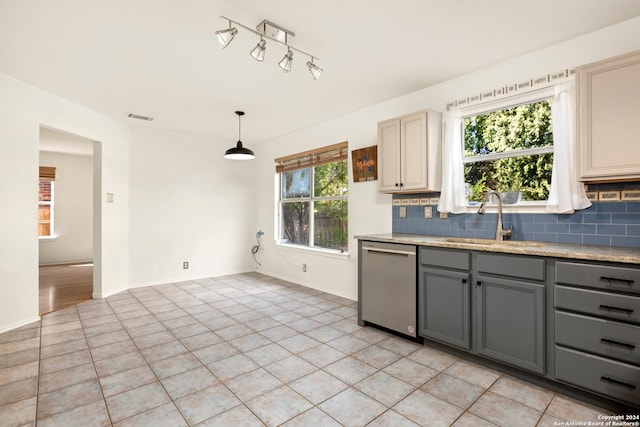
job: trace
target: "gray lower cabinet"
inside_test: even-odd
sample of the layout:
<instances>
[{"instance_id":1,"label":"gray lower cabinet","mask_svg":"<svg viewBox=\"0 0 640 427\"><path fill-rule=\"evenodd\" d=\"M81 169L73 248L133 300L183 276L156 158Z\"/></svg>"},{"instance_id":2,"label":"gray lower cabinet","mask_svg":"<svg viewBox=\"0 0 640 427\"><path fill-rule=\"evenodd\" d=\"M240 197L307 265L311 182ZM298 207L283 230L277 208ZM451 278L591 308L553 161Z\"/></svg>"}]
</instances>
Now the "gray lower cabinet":
<instances>
[{"instance_id":1,"label":"gray lower cabinet","mask_svg":"<svg viewBox=\"0 0 640 427\"><path fill-rule=\"evenodd\" d=\"M545 374L545 264L543 258L480 253L468 251L430 248L420 248L418 294L419 332L421 336L453 345L514 366L540 374Z\"/></svg>"},{"instance_id":2,"label":"gray lower cabinet","mask_svg":"<svg viewBox=\"0 0 640 427\"><path fill-rule=\"evenodd\" d=\"M545 336L544 332L545 304L545 285L516 280L479 275L476 284L477 293L476 304L476 313L477 349L478 353L542 375L545 371Z\"/></svg>"},{"instance_id":3,"label":"gray lower cabinet","mask_svg":"<svg viewBox=\"0 0 640 427\"><path fill-rule=\"evenodd\" d=\"M442 269L421 267L418 293L419 299L419 332L421 336L431 338L466 349L471 349L470 322L470 276L468 272L449 271Z\"/></svg>"}]
</instances>

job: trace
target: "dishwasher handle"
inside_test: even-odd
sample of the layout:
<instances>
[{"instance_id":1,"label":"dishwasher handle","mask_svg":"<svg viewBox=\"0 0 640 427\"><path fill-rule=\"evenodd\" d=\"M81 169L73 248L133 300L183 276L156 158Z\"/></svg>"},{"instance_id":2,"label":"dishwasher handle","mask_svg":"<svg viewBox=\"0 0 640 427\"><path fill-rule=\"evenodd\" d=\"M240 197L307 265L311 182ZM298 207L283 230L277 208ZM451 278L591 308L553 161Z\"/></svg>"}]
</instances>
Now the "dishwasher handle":
<instances>
[{"instance_id":1,"label":"dishwasher handle","mask_svg":"<svg viewBox=\"0 0 640 427\"><path fill-rule=\"evenodd\" d=\"M391 254L400 255L415 256L417 252L413 251L408 251L392 249L381 248L373 247L364 247L361 249L371 252L375 252Z\"/></svg>"}]
</instances>

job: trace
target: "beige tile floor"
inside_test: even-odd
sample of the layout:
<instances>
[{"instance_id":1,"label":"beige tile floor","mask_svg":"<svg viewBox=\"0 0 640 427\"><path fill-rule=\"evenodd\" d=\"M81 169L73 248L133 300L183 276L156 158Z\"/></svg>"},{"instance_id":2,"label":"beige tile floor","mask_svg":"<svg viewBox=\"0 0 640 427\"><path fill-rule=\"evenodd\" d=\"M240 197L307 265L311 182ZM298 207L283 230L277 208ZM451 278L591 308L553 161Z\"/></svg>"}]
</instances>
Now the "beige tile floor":
<instances>
[{"instance_id":1,"label":"beige tile floor","mask_svg":"<svg viewBox=\"0 0 640 427\"><path fill-rule=\"evenodd\" d=\"M561 421L587 421L607 412L473 364L443 352L402 339L373 328L358 326L355 302L255 273L132 289L102 300L93 300L44 316L42 321L0 335L0 426L81 426L379 426L552 426Z\"/></svg>"}]
</instances>

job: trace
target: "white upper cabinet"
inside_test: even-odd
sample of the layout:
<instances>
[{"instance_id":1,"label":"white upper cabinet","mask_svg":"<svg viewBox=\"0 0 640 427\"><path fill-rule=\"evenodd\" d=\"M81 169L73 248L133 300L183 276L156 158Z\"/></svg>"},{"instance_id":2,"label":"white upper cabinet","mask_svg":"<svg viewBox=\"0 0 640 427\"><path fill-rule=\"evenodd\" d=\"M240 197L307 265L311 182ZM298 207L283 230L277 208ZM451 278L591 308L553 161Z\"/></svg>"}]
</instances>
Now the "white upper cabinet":
<instances>
[{"instance_id":1,"label":"white upper cabinet","mask_svg":"<svg viewBox=\"0 0 640 427\"><path fill-rule=\"evenodd\" d=\"M640 179L640 133L637 129L640 119L640 52L634 53L579 67L576 72L578 112L577 135L580 153L579 158L581 179L585 181L604 181Z\"/></svg>"},{"instance_id":2,"label":"white upper cabinet","mask_svg":"<svg viewBox=\"0 0 640 427\"><path fill-rule=\"evenodd\" d=\"M378 139L379 191L390 193L431 191L439 191L441 184L441 113L427 111L416 113L384 121L378 124Z\"/></svg>"}]
</instances>

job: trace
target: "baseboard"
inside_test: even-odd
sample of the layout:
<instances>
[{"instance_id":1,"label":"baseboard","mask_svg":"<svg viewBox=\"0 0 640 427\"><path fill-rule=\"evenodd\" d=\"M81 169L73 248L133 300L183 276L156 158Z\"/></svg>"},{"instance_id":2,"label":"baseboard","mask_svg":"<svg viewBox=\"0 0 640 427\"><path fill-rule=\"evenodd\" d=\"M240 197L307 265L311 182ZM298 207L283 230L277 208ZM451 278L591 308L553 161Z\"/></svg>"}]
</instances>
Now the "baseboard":
<instances>
[{"instance_id":1,"label":"baseboard","mask_svg":"<svg viewBox=\"0 0 640 427\"><path fill-rule=\"evenodd\" d=\"M256 272L272 277L290 282L298 285L317 290L353 301L357 301L357 297L355 298L349 295L339 293L329 289L307 283L301 282L292 278L277 274L268 272L263 270L256 270Z\"/></svg>"},{"instance_id":2,"label":"baseboard","mask_svg":"<svg viewBox=\"0 0 640 427\"><path fill-rule=\"evenodd\" d=\"M6 332L16 329L29 324L32 323L37 322L41 320L40 316L35 316L35 317L17 322L13 324L5 326L1 329L0 330L0 334Z\"/></svg>"}]
</instances>

